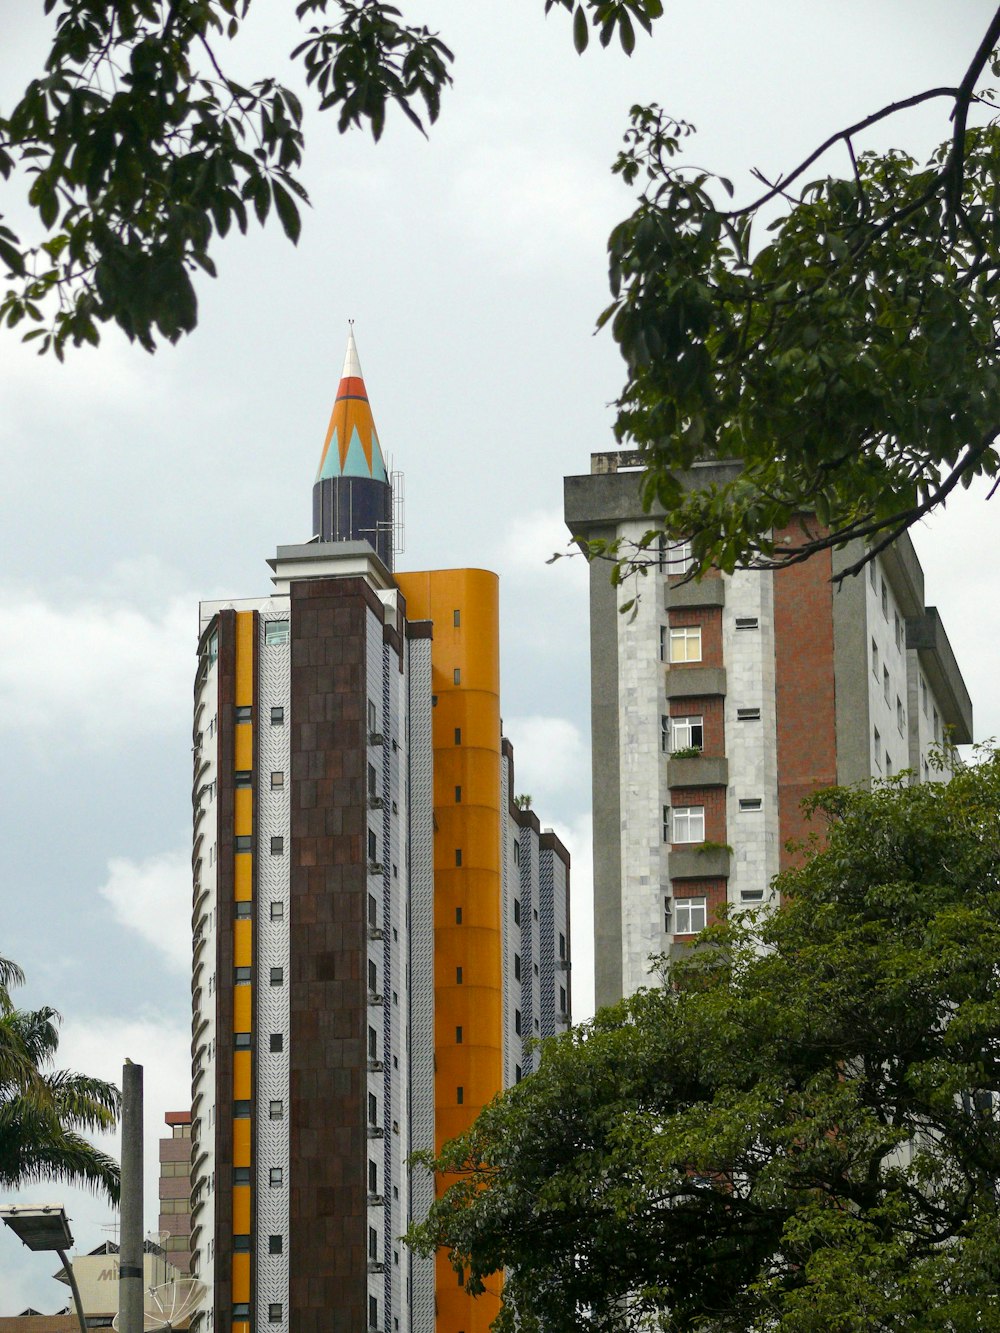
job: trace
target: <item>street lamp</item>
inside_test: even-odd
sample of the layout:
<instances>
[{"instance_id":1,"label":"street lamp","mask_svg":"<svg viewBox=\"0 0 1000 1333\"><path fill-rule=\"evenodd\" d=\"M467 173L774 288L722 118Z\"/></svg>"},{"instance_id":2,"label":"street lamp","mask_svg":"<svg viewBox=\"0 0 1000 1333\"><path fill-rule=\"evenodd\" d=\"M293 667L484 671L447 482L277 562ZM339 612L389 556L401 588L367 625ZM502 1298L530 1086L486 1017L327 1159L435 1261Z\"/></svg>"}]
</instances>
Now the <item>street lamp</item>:
<instances>
[{"instance_id":1,"label":"street lamp","mask_svg":"<svg viewBox=\"0 0 1000 1333\"><path fill-rule=\"evenodd\" d=\"M74 1242L64 1206L60 1204L38 1206L0 1205L0 1218L21 1240L26 1247L34 1251L55 1251L64 1267L72 1292L81 1333L88 1333L79 1290L67 1252Z\"/></svg>"}]
</instances>

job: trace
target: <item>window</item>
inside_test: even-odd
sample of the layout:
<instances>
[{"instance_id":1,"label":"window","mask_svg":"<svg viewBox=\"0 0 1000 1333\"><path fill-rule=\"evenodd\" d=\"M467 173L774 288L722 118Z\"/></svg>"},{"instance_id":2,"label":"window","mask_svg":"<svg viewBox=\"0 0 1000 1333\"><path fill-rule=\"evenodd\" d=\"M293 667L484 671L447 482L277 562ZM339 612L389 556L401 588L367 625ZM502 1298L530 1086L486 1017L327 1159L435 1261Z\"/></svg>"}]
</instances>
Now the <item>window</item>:
<instances>
[{"instance_id":1,"label":"window","mask_svg":"<svg viewBox=\"0 0 1000 1333\"><path fill-rule=\"evenodd\" d=\"M270 784L272 789L280 789L284 787L284 775L283 771L272 771L270 775Z\"/></svg>"},{"instance_id":2,"label":"window","mask_svg":"<svg viewBox=\"0 0 1000 1333\"><path fill-rule=\"evenodd\" d=\"M370 1329L378 1329L378 1302L377 1298L373 1296L369 1296L368 1303L369 1311L368 1316Z\"/></svg>"},{"instance_id":3,"label":"window","mask_svg":"<svg viewBox=\"0 0 1000 1333\"><path fill-rule=\"evenodd\" d=\"M737 631L748 630L755 630L759 628L759 621L757 617L743 617L737 616L735 619L735 627Z\"/></svg>"},{"instance_id":4,"label":"window","mask_svg":"<svg viewBox=\"0 0 1000 1333\"><path fill-rule=\"evenodd\" d=\"M876 726L873 730L874 758L876 768L881 772L881 739L879 730Z\"/></svg>"},{"instance_id":5,"label":"window","mask_svg":"<svg viewBox=\"0 0 1000 1333\"><path fill-rule=\"evenodd\" d=\"M455 795L454 799L456 804L462 802L462 790L461 786L455 786L454 791Z\"/></svg>"},{"instance_id":6,"label":"window","mask_svg":"<svg viewBox=\"0 0 1000 1333\"><path fill-rule=\"evenodd\" d=\"M367 836L367 842L368 858L370 862L377 862L378 858L377 845L377 835L369 828Z\"/></svg>"},{"instance_id":7,"label":"window","mask_svg":"<svg viewBox=\"0 0 1000 1333\"><path fill-rule=\"evenodd\" d=\"M671 627L669 633L669 656L671 663L680 663L702 661L701 626L685 626L683 627Z\"/></svg>"},{"instance_id":8,"label":"window","mask_svg":"<svg viewBox=\"0 0 1000 1333\"><path fill-rule=\"evenodd\" d=\"M872 637L871 644L871 661L872 673L877 681L879 677L879 654L876 640Z\"/></svg>"},{"instance_id":9,"label":"window","mask_svg":"<svg viewBox=\"0 0 1000 1333\"><path fill-rule=\"evenodd\" d=\"M236 724L247 723L252 722L252 706L235 706L234 712Z\"/></svg>"},{"instance_id":10,"label":"window","mask_svg":"<svg viewBox=\"0 0 1000 1333\"><path fill-rule=\"evenodd\" d=\"M251 1032L238 1032L234 1034L234 1043L235 1049L249 1049L251 1046Z\"/></svg>"},{"instance_id":11,"label":"window","mask_svg":"<svg viewBox=\"0 0 1000 1333\"><path fill-rule=\"evenodd\" d=\"M283 1105L283 1101L276 1099L269 1102L269 1117L272 1121L284 1119Z\"/></svg>"},{"instance_id":12,"label":"window","mask_svg":"<svg viewBox=\"0 0 1000 1333\"><path fill-rule=\"evenodd\" d=\"M238 919L248 919L252 917L252 903L248 901L238 901L235 905L235 917Z\"/></svg>"},{"instance_id":13,"label":"window","mask_svg":"<svg viewBox=\"0 0 1000 1333\"><path fill-rule=\"evenodd\" d=\"M667 661L668 647L667 628L664 624L659 627L659 655L660 661Z\"/></svg>"},{"instance_id":14,"label":"window","mask_svg":"<svg viewBox=\"0 0 1000 1333\"><path fill-rule=\"evenodd\" d=\"M234 777L234 784L236 788L249 788L252 784L252 772L249 770L236 770Z\"/></svg>"},{"instance_id":15,"label":"window","mask_svg":"<svg viewBox=\"0 0 1000 1333\"><path fill-rule=\"evenodd\" d=\"M378 1112L378 1100L375 1094L368 1092L368 1122L371 1124L377 1124L379 1119Z\"/></svg>"},{"instance_id":16,"label":"window","mask_svg":"<svg viewBox=\"0 0 1000 1333\"><path fill-rule=\"evenodd\" d=\"M368 1251L369 1259L376 1262L378 1258L378 1233L375 1228L369 1227L368 1232Z\"/></svg>"},{"instance_id":17,"label":"window","mask_svg":"<svg viewBox=\"0 0 1000 1333\"><path fill-rule=\"evenodd\" d=\"M251 1247L251 1239L249 1234L244 1233L233 1235L233 1249L238 1252L248 1252Z\"/></svg>"},{"instance_id":18,"label":"window","mask_svg":"<svg viewBox=\"0 0 1000 1333\"><path fill-rule=\"evenodd\" d=\"M515 980L521 980L521 956L515 953L514 958L514 974Z\"/></svg>"},{"instance_id":19,"label":"window","mask_svg":"<svg viewBox=\"0 0 1000 1333\"><path fill-rule=\"evenodd\" d=\"M455 609L453 612L453 627L457 628L460 627L461 621L461 616L460 609Z\"/></svg>"},{"instance_id":20,"label":"window","mask_svg":"<svg viewBox=\"0 0 1000 1333\"><path fill-rule=\"evenodd\" d=\"M559 991L559 998L560 1012L565 1013L567 1012L567 993L565 987L560 986Z\"/></svg>"},{"instance_id":21,"label":"window","mask_svg":"<svg viewBox=\"0 0 1000 1333\"><path fill-rule=\"evenodd\" d=\"M234 838L234 851L237 853L248 853L252 851L252 835L239 835Z\"/></svg>"},{"instance_id":22,"label":"window","mask_svg":"<svg viewBox=\"0 0 1000 1333\"><path fill-rule=\"evenodd\" d=\"M662 752L667 753L670 748L670 718L666 715L661 715L660 722L660 747Z\"/></svg>"},{"instance_id":23,"label":"window","mask_svg":"<svg viewBox=\"0 0 1000 1333\"><path fill-rule=\"evenodd\" d=\"M702 751L704 744L704 737L703 716L692 716L670 717L671 751L694 748Z\"/></svg>"},{"instance_id":24,"label":"window","mask_svg":"<svg viewBox=\"0 0 1000 1333\"><path fill-rule=\"evenodd\" d=\"M249 1304L240 1302L232 1305L232 1316L234 1320L241 1319L245 1319L249 1318Z\"/></svg>"},{"instance_id":25,"label":"window","mask_svg":"<svg viewBox=\"0 0 1000 1333\"><path fill-rule=\"evenodd\" d=\"M455 1033L455 1040L456 1044L463 1044L463 1030L462 1026L456 1026Z\"/></svg>"},{"instance_id":26,"label":"window","mask_svg":"<svg viewBox=\"0 0 1000 1333\"><path fill-rule=\"evenodd\" d=\"M284 848L284 841L283 836L272 836L270 840L270 851L272 855L278 855L283 854Z\"/></svg>"},{"instance_id":27,"label":"window","mask_svg":"<svg viewBox=\"0 0 1000 1333\"><path fill-rule=\"evenodd\" d=\"M267 621L265 625L265 644L269 646L279 646L289 643L289 621Z\"/></svg>"},{"instance_id":28,"label":"window","mask_svg":"<svg viewBox=\"0 0 1000 1333\"><path fill-rule=\"evenodd\" d=\"M761 715L761 711L759 707L746 707L744 708L737 708L737 721L760 720Z\"/></svg>"},{"instance_id":29,"label":"window","mask_svg":"<svg viewBox=\"0 0 1000 1333\"><path fill-rule=\"evenodd\" d=\"M520 924L521 920L521 904L519 899L513 899L513 918L515 924Z\"/></svg>"},{"instance_id":30,"label":"window","mask_svg":"<svg viewBox=\"0 0 1000 1333\"><path fill-rule=\"evenodd\" d=\"M892 762L888 750L886 750L885 759L885 772L887 778L892 776L893 772Z\"/></svg>"},{"instance_id":31,"label":"window","mask_svg":"<svg viewBox=\"0 0 1000 1333\"><path fill-rule=\"evenodd\" d=\"M522 1017L520 1009L515 1009L514 1024L516 1034L521 1036L522 1030Z\"/></svg>"},{"instance_id":32,"label":"window","mask_svg":"<svg viewBox=\"0 0 1000 1333\"><path fill-rule=\"evenodd\" d=\"M233 1114L235 1119L246 1119L250 1118L251 1112L251 1105L249 1100L236 1100L233 1104Z\"/></svg>"},{"instance_id":33,"label":"window","mask_svg":"<svg viewBox=\"0 0 1000 1333\"><path fill-rule=\"evenodd\" d=\"M280 920L284 918L284 904L282 900L275 900L270 903L270 918L273 920Z\"/></svg>"},{"instance_id":34,"label":"window","mask_svg":"<svg viewBox=\"0 0 1000 1333\"><path fill-rule=\"evenodd\" d=\"M457 686L461 684L461 669L456 667L453 671L453 684Z\"/></svg>"},{"instance_id":35,"label":"window","mask_svg":"<svg viewBox=\"0 0 1000 1333\"><path fill-rule=\"evenodd\" d=\"M936 742L940 741L940 728L938 711L936 707L933 707L932 711L933 715L933 737Z\"/></svg>"},{"instance_id":36,"label":"window","mask_svg":"<svg viewBox=\"0 0 1000 1333\"><path fill-rule=\"evenodd\" d=\"M676 910L676 917L675 934L692 934L697 933L705 928L707 923L707 900L705 896L677 899L675 904Z\"/></svg>"},{"instance_id":37,"label":"window","mask_svg":"<svg viewBox=\"0 0 1000 1333\"><path fill-rule=\"evenodd\" d=\"M271 967L269 980L272 987L278 987L283 985L283 968L279 967Z\"/></svg>"},{"instance_id":38,"label":"window","mask_svg":"<svg viewBox=\"0 0 1000 1333\"><path fill-rule=\"evenodd\" d=\"M273 1053L279 1053L283 1051L283 1033L273 1033L269 1035L269 1050Z\"/></svg>"},{"instance_id":39,"label":"window","mask_svg":"<svg viewBox=\"0 0 1000 1333\"><path fill-rule=\"evenodd\" d=\"M566 958L566 938L564 934L560 932L558 936L558 956L561 960Z\"/></svg>"},{"instance_id":40,"label":"window","mask_svg":"<svg viewBox=\"0 0 1000 1333\"><path fill-rule=\"evenodd\" d=\"M369 733L376 733L378 730L378 722L377 711L375 703L370 698L367 702L367 707L368 727Z\"/></svg>"},{"instance_id":41,"label":"window","mask_svg":"<svg viewBox=\"0 0 1000 1333\"><path fill-rule=\"evenodd\" d=\"M281 1254L283 1251L283 1237L279 1234L271 1234L268 1238L268 1252L271 1254Z\"/></svg>"},{"instance_id":42,"label":"window","mask_svg":"<svg viewBox=\"0 0 1000 1333\"><path fill-rule=\"evenodd\" d=\"M283 706L273 706L270 710L270 720L271 724L276 726L284 724L284 710Z\"/></svg>"},{"instance_id":43,"label":"window","mask_svg":"<svg viewBox=\"0 0 1000 1333\"><path fill-rule=\"evenodd\" d=\"M921 677L920 683L921 687L921 702L923 715L927 718L928 712L928 708L927 704L928 696L926 681Z\"/></svg>"},{"instance_id":44,"label":"window","mask_svg":"<svg viewBox=\"0 0 1000 1333\"><path fill-rule=\"evenodd\" d=\"M670 543L666 560L669 575L681 575L688 572L692 562L691 544L686 539Z\"/></svg>"},{"instance_id":45,"label":"window","mask_svg":"<svg viewBox=\"0 0 1000 1333\"><path fill-rule=\"evenodd\" d=\"M462 742L462 732L460 727L456 727L454 730L454 741L455 745L460 745Z\"/></svg>"},{"instance_id":46,"label":"window","mask_svg":"<svg viewBox=\"0 0 1000 1333\"><path fill-rule=\"evenodd\" d=\"M460 1085L456 1089L456 1101L458 1105L464 1105L464 1087Z\"/></svg>"},{"instance_id":47,"label":"window","mask_svg":"<svg viewBox=\"0 0 1000 1333\"><path fill-rule=\"evenodd\" d=\"M763 806L763 801L761 797L754 797L750 798L739 798L739 811L746 812L760 811Z\"/></svg>"},{"instance_id":48,"label":"window","mask_svg":"<svg viewBox=\"0 0 1000 1333\"><path fill-rule=\"evenodd\" d=\"M251 967L234 967L234 984L239 985L250 984L251 980Z\"/></svg>"},{"instance_id":49,"label":"window","mask_svg":"<svg viewBox=\"0 0 1000 1333\"><path fill-rule=\"evenodd\" d=\"M368 1164L368 1188L370 1194L378 1194L378 1170L376 1162L369 1159Z\"/></svg>"},{"instance_id":50,"label":"window","mask_svg":"<svg viewBox=\"0 0 1000 1333\"><path fill-rule=\"evenodd\" d=\"M894 614L894 633L897 650L902 651L903 639L901 621L897 610Z\"/></svg>"},{"instance_id":51,"label":"window","mask_svg":"<svg viewBox=\"0 0 1000 1333\"><path fill-rule=\"evenodd\" d=\"M883 666L883 696L886 703L889 703L890 699L890 682L889 673L887 669Z\"/></svg>"},{"instance_id":52,"label":"window","mask_svg":"<svg viewBox=\"0 0 1000 1333\"><path fill-rule=\"evenodd\" d=\"M741 892L741 901L747 903L763 902L764 893L763 889L743 889Z\"/></svg>"},{"instance_id":53,"label":"window","mask_svg":"<svg viewBox=\"0 0 1000 1333\"><path fill-rule=\"evenodd\" d=\"M461 966L456 966L456 984L459 985L463 984L463 970Z\"/></svg>"},{"instance_id":54,"label":"window","mask_svg":"<svg viewBox=\"0 0 1000 1333\"><path fill-rule=\"evenodd\" d=\"M368 987L371 992L376 992L378 988L377 979L377 965L373 960L368 960Z\"/></svg>"},{"instance_id":55,"label":"window","mask_svg":"<svg viewBox=\"0 0 1000 1333\"><path fill-rule=\"evenodd\" d=\"M672 843L694 843L704 841L705 835L704 806L691 806L689 807L674 807L672 813Z\"/></svg>"},{"instance_id":56,"label":"window","mask_svg":"<svg viewBox=\"0 0 1000 1333\"><path fill-rule=\"evenodd\" d=\"M368 1055L371 1060L377 1059L377 1033L375 1028L368 1026Z\"/></svg>"},{"instance_id":57,"label":"window","mask_svg":"<svg viewBox=\"0 0 1000 1333\"><path fill-rule=\"evenodd\" d=\"M874 559L869 562L869 578L872 589L876 589L876 573L875 562Z\"/></svg>"},{"instance_id":58,"label":"window","mask_svg":"<svg viewBox=\"0 0 1000 1333\"><path fill-rule=\"evenodd\" d=\"M905 714L902 702L898 696L896 698L896 713L898 729L902 735L905 729Z\"/></svg>"},{"instance_id":59,"label":"window","mask_svg":"<svg viewBox=\"0 0 1000 1333\"><path fill-rule=\"evenodd\" d=\"M455 908L455 916L456 924L462 924L462 909L460 906Z\"/></svg>"},{"instance_id":60,"label":"window","mask_svg":"<svg viewBox=\"0 0 1000 1333\"><path fill-rule=\"evenodd\" d=\"M237 1186L250 1185L250 1167L233 1167L233 1183Z\"/></svg>"},{"instance_id":61,"label":"window","mask_svg":"<svg viewBox=\"0 0 1000 1333\"><path fill-rule=\"evenodd\" d=\"M455 849L455 863L456 867L462 867L462 849Z\"/></svg>"},{"instance_id":62,"label":"window","mask_svg":"<svg viewBox=\"0 0 1000 1333\"><path fill-rule=\"evenodd\" d=\"M884 576L881 580L881 607L884 619L888 622L888 591Z\"/></svg>"},{"instance_id":63,"label":"window","mask_svg":"<svg viewBox=\"0 0 1000 1333\"><path fill-rule=\"evenodd\" d=\"M269 1171L269 1183L272 1187L281 1186L283 1183L283 1169L280 1167L271 1167Z\"/></svg>"},{"instance_id":64,"label":"window","mask_svg":"<svg viewBox=\"0 0 1000 1333\"><path fill-rule=\"evenodd\" d=\"M515 866L520 866L520 850L519 843L515 841L513 845L513 858Z\"/></svg>"}]
</instances>

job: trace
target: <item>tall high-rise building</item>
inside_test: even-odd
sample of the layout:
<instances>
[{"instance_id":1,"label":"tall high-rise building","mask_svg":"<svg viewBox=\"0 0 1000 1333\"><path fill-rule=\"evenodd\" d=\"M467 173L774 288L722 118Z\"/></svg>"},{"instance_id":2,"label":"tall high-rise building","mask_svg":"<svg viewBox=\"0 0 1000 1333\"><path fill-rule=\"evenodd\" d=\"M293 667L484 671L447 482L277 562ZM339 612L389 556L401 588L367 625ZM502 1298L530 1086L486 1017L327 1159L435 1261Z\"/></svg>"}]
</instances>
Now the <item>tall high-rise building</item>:
<instances>
[{"instance_id":1,"label":"tall high-rise building","mask_svg":"<svg viewBox=\"0 0 1000 1333\"><path fill-rule=\"evenodd\" d=\"M684 944L727 903L741 909L769 905L772 879L792 855L785 846L809 835L801 799L823 786L869 782L908 770L912 782L940 776L930 752L935 742L972 740L972 705L936 608L925 606L923 573L909 538L904 536L870 563L863 574L835 584L832 578L864 554L860 542L777 572L748 571L685 582L690 556L683 543L660 548L658 566L641 582L635 615L621 616L605 563L592 564L590 596L592 701L596 1003L609 1004L649 982L649 959ZM592 455L592 473L565 479L565 519L573 537L637 542L653 522L639 500L639 456L621 452ZM704 464L697 469L698 482L730 480L733 464Z\"/></svg>"},{"instance_id":2,"label":"tall high-rise building","mask_svg":"<svg viewBox=\"0 0 1000 1333\"><path fill-rule=\"evenodd\" d=\"M498 1308L498 1292L469 1298L444 1257L419 1261L399 1242L411 1219L425 1215L436 1184L406 1164L413 1149L437 1146L468 1126L488 1100L532 1067L534 1038L564 1030L570 1019L568 853L513 795L512 751L500 732L498 578L478 568L394 574L392 491L351 335L313 495L314 537L303 545L279 547L271 564L273 592L253 600L202 602L194 711L192 1266L208 1289L194 1329L245 1333L266 1327L298 1333L485 1333Z\"/></svg>"}]
</instances>

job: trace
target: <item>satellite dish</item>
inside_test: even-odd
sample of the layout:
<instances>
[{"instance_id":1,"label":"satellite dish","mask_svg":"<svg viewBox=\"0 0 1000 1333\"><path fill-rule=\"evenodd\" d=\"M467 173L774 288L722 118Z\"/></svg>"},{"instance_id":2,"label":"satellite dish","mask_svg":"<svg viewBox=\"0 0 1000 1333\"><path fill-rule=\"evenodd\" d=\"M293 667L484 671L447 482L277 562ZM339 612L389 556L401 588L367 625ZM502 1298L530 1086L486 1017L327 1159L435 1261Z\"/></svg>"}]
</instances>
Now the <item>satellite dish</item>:
<instances>
[{"instance_id":1,"label":"satellite dish","mask_svg":"<svg viewBox=\"0 0 1000 1333\"><path fill-rule=\"evenodd\" d=\"M199 1279L191 1277L180 1277L166 1283L148 1288L144 1293L144 1333L158 1333L162 1330L171 1330L187 1326L189 1320L205 1293L205 1285ZM111 1328L120 1330L119 1317L116 1313Z\"/></svg>"}]
</instances>

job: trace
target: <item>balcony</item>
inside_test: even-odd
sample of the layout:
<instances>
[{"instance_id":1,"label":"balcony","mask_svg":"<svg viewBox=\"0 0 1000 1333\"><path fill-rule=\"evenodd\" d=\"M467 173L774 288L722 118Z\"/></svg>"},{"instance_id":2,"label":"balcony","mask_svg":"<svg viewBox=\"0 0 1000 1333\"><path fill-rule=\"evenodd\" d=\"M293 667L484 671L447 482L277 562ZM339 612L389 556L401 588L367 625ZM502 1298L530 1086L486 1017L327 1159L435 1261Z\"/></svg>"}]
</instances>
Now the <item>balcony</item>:
<instances>
[{"instance_id":1,"label":"balcony","mask_svg":"<svg viewBox=\"0 0 1000 1333\"><path fill-rule=\"evenodd\" d=\"M725 606L725 580L720 577L708 577L698 581L692 580L684 583L668 584L665 593L665 608L697 608L720 607Z\"/></svg>"},{"instance_id":2,"label":"balcony","mask_svg":"<svg viewBox=\"0 0 1000 1333\"><path fill-rule=\"evenodd\" d=\"M707 756L703 754L681 758L669 757L667 769L667 783L670 788L728 786L728 760L722 756Z\"/></svg>"},{"instance_id":3,"label":"balcony","mask_svg":"<svg viewBox=\"0 0 1000 1333\"><path fill-rule=\"evenodd\" d=\"M730 871L730 848L708 844L693 844L689 846L676 847L668 853L668 874L670 879L707 879L728 878Z\"/></svg>"},{"instance_id":4,"label":"balcony","mask_svg":"<svg viewBox=\"0 0 1000 1333\"><path fill-rule=\"evenodd\" d=\"M713 696L724 696L726 692L726 669L721 667L675 665L666 669L665 676L665 691L668 699Z\"/></svg>"}]
</instances>

